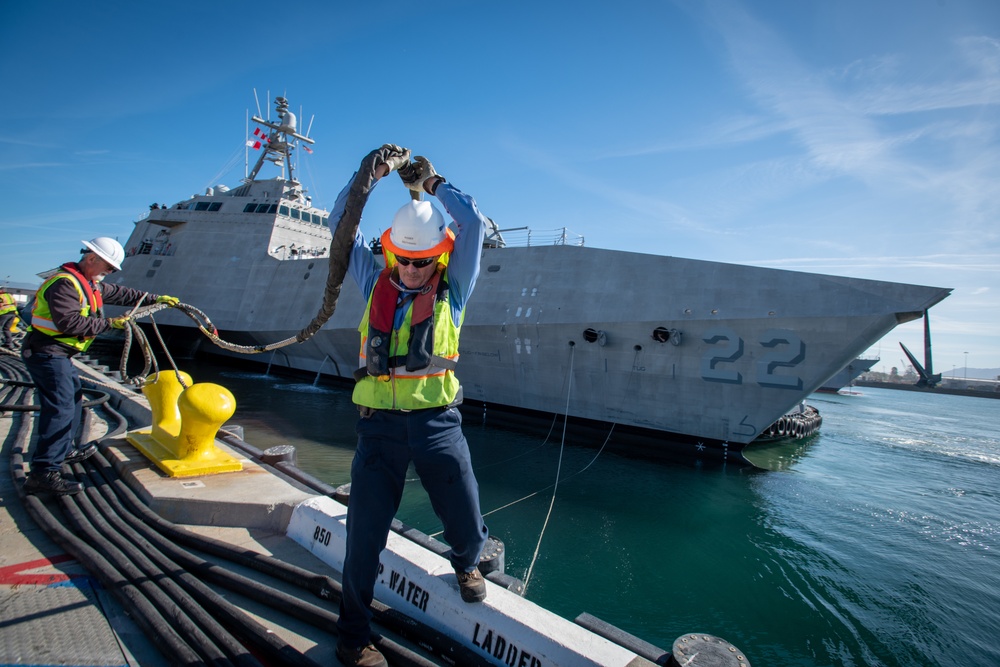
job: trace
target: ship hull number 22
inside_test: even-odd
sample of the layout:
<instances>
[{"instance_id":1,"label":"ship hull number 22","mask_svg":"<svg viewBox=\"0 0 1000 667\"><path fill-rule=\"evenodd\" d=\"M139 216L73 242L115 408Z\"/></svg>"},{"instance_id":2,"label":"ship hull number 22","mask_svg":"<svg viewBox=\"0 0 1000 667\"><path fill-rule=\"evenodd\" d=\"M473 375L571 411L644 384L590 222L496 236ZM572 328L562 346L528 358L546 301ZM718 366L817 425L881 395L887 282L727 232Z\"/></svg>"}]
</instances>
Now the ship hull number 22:
<instances>
[{"instance_id":1,"label":"ship hull number 22","mask_svg":"<svg viewBox=\"0 0 1000 667\"><path fill-rule=\"evenodd\" d=\"M762 387L801 390L803 385L802 378L788 373L787 369L793 369L805 360L806 345L796 333L781 328L764 331L756 344L765 349L760 354L756 363L755 382ZM705 381L733 384L743 384L744 378L737 363L745 353L745 341L732 330L726 327L718 327L706 332L702 340L711 347L701 359L701 376Z\"/></svg>"}]
</instances>

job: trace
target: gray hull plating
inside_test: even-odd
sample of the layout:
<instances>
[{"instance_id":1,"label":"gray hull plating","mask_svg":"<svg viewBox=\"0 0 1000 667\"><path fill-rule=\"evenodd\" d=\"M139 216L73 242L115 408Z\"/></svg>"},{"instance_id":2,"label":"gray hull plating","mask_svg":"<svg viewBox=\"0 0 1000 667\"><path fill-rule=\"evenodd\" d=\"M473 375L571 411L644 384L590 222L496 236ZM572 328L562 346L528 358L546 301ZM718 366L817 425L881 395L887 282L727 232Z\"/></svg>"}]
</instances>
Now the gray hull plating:
<instances>
[{"instance_id":1,"label":"gray hull plating","mask_svg":"<svg viewBox=\"0 0 1000 667\"><path fill-rule=\"evenodd\" d=\"M859 377L870 370L880 360L877 358L863 359L859 358L854 360L841 370L826 381L823 384L818 390L826 393L836 393L851 384Z\"/></svg>"},{"instance_id":2,"label":"gray hull plating","mask_svg":"<svg viewBox=\"0 0 1000 667\"><path fill-rule=\"evenodd\" d=\"M720 441L738 450L898 324L915 319L950 293L945 289L569 246L484 249L481 274L463 328L459 374L466 397L488 403L560 414L567 410L573 416ZM130 255L115 280L142 289L176 295L209 314L225 340L266 345L292 336L311 320L321 301L328 263L324 257L283 258L270 251L297 231L290 222L275 223L272 217L224 219L223 215L163 210L138 225L130 247L159 227L155 218L188 217L191 221L170 225L172 255ZM358 324L364 307L359 292L348 277L335 315L312 340L280 349L272 358L275 364L349 377L358 364ZM328 229L300 224L300 246L311 239L316 247L329 240ZM175 312L158 315L158 324L191 327L191 321ZM653 336L658 329L670 332L662 343Z\"/></svg>"}]
</instances>

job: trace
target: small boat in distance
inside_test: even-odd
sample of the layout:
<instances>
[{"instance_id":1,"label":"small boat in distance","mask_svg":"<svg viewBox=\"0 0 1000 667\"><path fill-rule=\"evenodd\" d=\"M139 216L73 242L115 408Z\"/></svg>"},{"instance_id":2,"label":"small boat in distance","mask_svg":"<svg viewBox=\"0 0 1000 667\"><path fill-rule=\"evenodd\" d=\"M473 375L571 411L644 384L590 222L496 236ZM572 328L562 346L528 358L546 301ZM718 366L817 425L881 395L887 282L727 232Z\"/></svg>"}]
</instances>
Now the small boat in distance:
<instances>
[{"instance_id":1,"label":"small boat in distance","mask_svg":"<svg viewBox=\"0 0 1000 667\"><path fill-rule=\"evenodd\" d=\"M519 246L496 229L482 249L482 268L463 326L458 371L467 403L569 417L614 427L615 438L630 430L650 436L640 455L677 454L731 458L898 324L921 318L924 311L948 296L949 289L584 247L563 231L539 243L539 235L526 236ZM278 97L276 123L254 116L261 154L250 174L239 185L209 187L205 193L152 209L133 224L122 271L107 279L151 292L173 294L209 315L224 340L261 347L293 336L312 320L323 298L331 236L329 213L315 206L293 171L298 149L313 141L300 134L286 99ZM359 323L365 303L349 278L333 317L308 341L278 350L262 362L349 379L359 364ZM156 316L157 325L173 345L186 344L189 351L235 356L211 344L182 313L167 311ZM270 162L279 174L263 179L261 169ZM521 228L515 219L505 226Z\"/></svg>"}]
</instances>

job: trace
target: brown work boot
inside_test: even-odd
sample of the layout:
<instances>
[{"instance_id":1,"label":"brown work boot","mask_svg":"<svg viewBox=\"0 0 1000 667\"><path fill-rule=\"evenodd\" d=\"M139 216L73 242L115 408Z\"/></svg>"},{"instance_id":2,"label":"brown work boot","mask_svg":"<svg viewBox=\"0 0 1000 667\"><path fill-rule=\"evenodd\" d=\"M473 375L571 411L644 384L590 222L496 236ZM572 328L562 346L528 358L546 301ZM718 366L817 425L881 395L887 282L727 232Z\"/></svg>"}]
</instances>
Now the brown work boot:
<instances>
[{"instance_id":1,"label":"brown work boot","mask_svg":"<svg viewBox=\"0 0 1000 667\"><path fill-rule=\"evenodd\" d=\"M338 659L344 667L388 667L388 663L380 652L371 644L355 649L351 649L338 642L336 653Z\"/></svg>"},{"instance_id":2,"label":"brown work boot","mask_svg":"<svg viewBox=\"0 0 1000 667\"><path fill-rule=\"evenodd\" d=\"M78 482L64 479L61 472L57 471L52 471L43 473L30 473L26 479L23 487L26 494L49 493L60 495L72 495L82 491L83 485Z\"/></svg>"},{"instance_id":3,"label":"brown work boot","mask_svg":"<svg viewBox=\"0 0 1000 667\"><path fill-rule=\"evenodd\" d=\"M469 603L484 601L487 595L485 581L477 567L471 572L467 573L456 570L456 576L459 584L462 600Z\"/></svg>"}]
</instances>

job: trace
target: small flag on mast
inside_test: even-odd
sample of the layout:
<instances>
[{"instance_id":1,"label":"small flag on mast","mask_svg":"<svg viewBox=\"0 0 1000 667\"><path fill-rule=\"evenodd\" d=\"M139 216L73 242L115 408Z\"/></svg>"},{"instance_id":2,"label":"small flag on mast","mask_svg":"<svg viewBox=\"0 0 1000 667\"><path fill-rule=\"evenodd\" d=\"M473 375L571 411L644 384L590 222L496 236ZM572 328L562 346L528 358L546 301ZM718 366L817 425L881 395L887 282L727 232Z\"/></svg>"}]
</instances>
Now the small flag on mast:
<instances>
[{"instance_id":1,"label":"small flag on mast","mask_svg":"<svg viewBox=\"0 0 1000 667\"><path fill-rule=\"evenodd\" d=\"M306 145L304 145L302 146L305 151L310 154L313 154L313 150Z\"/></svg>"}]
</instances>

